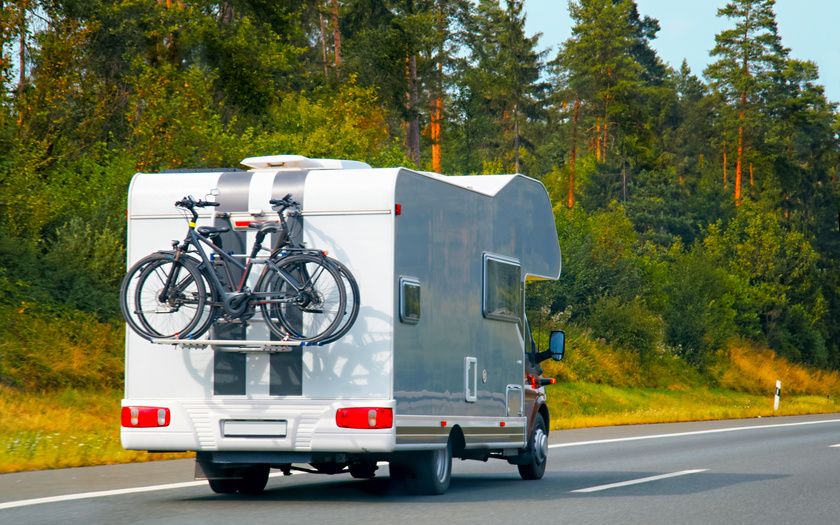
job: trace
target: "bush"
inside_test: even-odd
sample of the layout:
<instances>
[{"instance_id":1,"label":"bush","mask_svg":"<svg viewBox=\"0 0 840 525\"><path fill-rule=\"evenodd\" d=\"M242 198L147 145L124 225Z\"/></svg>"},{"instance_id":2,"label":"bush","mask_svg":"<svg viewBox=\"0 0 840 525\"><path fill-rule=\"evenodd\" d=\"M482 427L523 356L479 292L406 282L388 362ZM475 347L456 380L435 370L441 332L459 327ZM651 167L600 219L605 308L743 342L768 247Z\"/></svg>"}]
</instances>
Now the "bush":
<instances>
[{"instance_id":1,"label":"bush","mask_svg":"<svg viewBox=\"0 0 840 525\"><path fill-rule=\"evenodd\" d=\"M611 297L605 297L596 302L587 320L587 325L591 327L595 336L606 339L607 343L629 350L638 352L641 363L653 352L661 338L662 325L661 320L642 304L637 302L622 302L619 298Z\"/></svg>"}]
</instances>

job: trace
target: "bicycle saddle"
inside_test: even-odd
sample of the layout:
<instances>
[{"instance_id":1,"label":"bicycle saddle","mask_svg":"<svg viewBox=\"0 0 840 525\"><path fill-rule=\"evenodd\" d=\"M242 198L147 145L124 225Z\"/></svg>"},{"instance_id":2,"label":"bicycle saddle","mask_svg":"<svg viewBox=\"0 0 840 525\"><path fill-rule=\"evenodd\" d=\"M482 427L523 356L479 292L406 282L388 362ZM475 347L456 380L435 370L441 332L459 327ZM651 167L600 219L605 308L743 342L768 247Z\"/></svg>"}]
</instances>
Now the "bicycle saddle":
<instances>
[{"instance_id":1,"label":"bicycle saddle","mask_svg":"<svg viewBox=\"0 0 840 525\"><path fill-rule=\"evenodd\" d=\"M205 237L213 237L222 233L230 232L230 228L226 226L217 227L205 226L196 228L196 231L201 235Z\"/></svg>"},{"instance_id":2,"label":"bicycle saddle","mask_svg":"<svg viewBox=\"0 0 840 525\"><path fill-rule=\"evenodd\" d=\"M259 231L264 233L275 232L279 231L282 227L278 221L255 221L248 224L249 228L259 229Z\"/></svg>"}]
</instances>

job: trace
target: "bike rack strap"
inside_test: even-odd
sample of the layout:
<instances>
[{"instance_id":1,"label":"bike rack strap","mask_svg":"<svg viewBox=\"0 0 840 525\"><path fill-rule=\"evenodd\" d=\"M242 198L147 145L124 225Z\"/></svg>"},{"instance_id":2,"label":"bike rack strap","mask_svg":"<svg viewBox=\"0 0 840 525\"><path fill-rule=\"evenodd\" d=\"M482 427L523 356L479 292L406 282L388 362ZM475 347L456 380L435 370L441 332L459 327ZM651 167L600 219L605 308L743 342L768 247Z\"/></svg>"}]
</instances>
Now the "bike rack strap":
<instances>
[{"instance_id":1,"label":"bike rack strap","mask_svg":"<svg viewBox=\"0 0 840 525\"><path fill-rule=\"evenodd\" d=\"M193 340L187 339L159 338L153 338L149 341L155 344L166 344L174 346L178 346L187 349L204 349L209 346L216 351L230 352L255 353L288 352L292 350L292 347L307 346L320 346L320 343L312 343L305 341L292 340L282 341L275 341L200 339Z\"/></svg>"}]
</instances>

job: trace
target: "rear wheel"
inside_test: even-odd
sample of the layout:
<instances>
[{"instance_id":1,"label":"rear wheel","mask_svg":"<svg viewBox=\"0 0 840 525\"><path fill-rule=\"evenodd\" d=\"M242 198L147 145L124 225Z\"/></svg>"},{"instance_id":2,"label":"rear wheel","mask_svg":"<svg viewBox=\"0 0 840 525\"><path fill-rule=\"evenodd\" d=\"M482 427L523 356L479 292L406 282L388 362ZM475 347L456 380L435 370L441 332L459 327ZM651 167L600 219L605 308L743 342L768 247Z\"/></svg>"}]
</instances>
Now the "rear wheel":
<instances>
[{"instance_id":1,"label":"rear wheel","mask_svg":"<svg viewBox=\"0 0 840 525\"><path fill-rule=\"evenodd\" d=\"M252 495L258 495L263 492L268 480L270 469L269 465L254 465L240 470L232 469L231 474L233 477L225 479L209 479L208 481L211 489L215 492L221 494L233 494L238 492L243 494Z\"/></svg>"},{"instance_id":2,"label":"rear wheel","mask_svg":"<svg viewBox=\"0 0 840 525\"><path fill-rule=\"evenodd\" d=\"M297 254L272 260L276 270L268 267L257 285L257 292L263 317L272 333L279 337L311 342L319 342L329 337L341 323L345 311L346 295L338 269L326 260L315 255L303 254Z\"/></svg>"},{"instance_id":3,"label":"rear wheel","mask_svg":"<svg viewBox=\"0 0 840 525\"><path fill-rule=\"evenodd\" d=\"M529 463L518 465L518 469L521 477L526 480L537 480L542 478L545 472L547 464L548 442L547 426L542 415L538 415L535 422L529 441L528 453L531 459Z\"/></svg>"},{"instance_id":4,"label":"rear wheel","mask_svg":"<svg viewBox=\"0 0 840 525\"><path fill-rule=\"evenodd\" d=\"M237 492L238 488L238 480L232 479L211 479L208 480L210 487L215 493L222 494L233 494Z\"/></svg>"},{"instance_id":5,"label":"rear wheel","mask_svg":"<svg viewBox=\"0 0 840 525\"><path fill-rule=\"evenodd\" d=\"M256 465L246 469L243 473L243 477L239 480L239 485L238 489L240 493L251 495L257 495L263 492L268 480L270 469L269 465Z\"/></svg>"},{"instance_id":6,"label":"rear wheel","mask_svg":"<svg viewBox=\"0 0 840 525\"><path fill-rule=\"evenodd\" d=\"M142 328L141 335L149 337L184 337L201 335L192 331L199 322L206 319L205 305L209 307L204 278L195 263L191 259L183 258L176 261L172 256L162 255L155 260L148 263L143 269L138 279L134 296L134 313Z\"/></svg>"},{"instance_id":7,"label":"rear wheel","mask_svg":"<svg viewBox=\"0 0 840 525\"><path fill-rule=\"evenodd\" d=\"M451 479L452 445L450 439L445 448L428 451L412 452L405 460L393 462L390 466L391 476L397 484L404 484L410 492L422 495L437 495L444 494L449 487Z\"/></svg>"}]
</instances>

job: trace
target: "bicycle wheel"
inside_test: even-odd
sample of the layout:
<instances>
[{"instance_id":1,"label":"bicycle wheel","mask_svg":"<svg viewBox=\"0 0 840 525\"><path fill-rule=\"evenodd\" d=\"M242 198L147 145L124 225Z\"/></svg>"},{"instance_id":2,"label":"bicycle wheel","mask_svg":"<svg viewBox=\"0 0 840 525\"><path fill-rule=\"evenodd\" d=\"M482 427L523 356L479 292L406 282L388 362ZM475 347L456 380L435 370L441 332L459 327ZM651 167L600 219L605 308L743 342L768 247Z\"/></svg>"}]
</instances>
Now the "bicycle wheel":
<instances>
[{"instance_id":1,"label":"bicycle wheel","mask_svg":"<svg viewBox=\"0 0 840 525\"><path fill-rule=\"evenodd\" d=\"M191 335L199 335L191 333L199 322L206 319L207 294L204 278L195 263L186 257L177 261L171 256L165 255L149 263L142 272L137 282L135 297L135 313L146 335L153 337L173 337L186 338Z\"/></svg>"},{"instance_id":2,"label":"bicycle wheel","mask_svg":"<svg viewBox=\"0 0 840 525\"><path fill-rule=\"evenodd\" d=\"M345 265L334 259L328 257L329 262L333 264L339 271L346 294L346 302L343 316L340 323L333 333L326 338L320 341L323 344L334 342L344 336L350 329L356 320L358 315L360 306L359 287L353 275Z\"/></svg>"},{"instance_id":3,"label":"bicycle wheel","mask_svg":"<svg viewBox=\"0 0 840 525\"><path fill-rule=\"evenodd\" d=\"M341 323L346 303L346 294L338 269L321 257L308 254L296 254L271 260L272 264L268 266L257 284L257 292L263 317L271 332L279 337L311 342L318 342L331 335Z\"/></svg>"},{"instance_id":4,"label":"bicycle wheel","mask_svg":"<svg viewBox=\"0 0 840 525\"><path fill-rule=\"evenodd\" d=\"M120 294L120 306L122 314L128 326L135 332L145 338L153 337L143 327L137 315L137 311L135 307L135 301L137 286L140 277L148 265L158 260L162 257L162 253L154 253L140 260L129 269L121 285Z\"/></svg>"}]
</instances>

